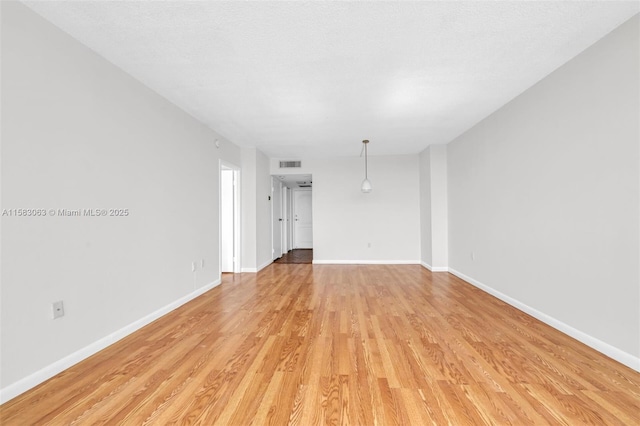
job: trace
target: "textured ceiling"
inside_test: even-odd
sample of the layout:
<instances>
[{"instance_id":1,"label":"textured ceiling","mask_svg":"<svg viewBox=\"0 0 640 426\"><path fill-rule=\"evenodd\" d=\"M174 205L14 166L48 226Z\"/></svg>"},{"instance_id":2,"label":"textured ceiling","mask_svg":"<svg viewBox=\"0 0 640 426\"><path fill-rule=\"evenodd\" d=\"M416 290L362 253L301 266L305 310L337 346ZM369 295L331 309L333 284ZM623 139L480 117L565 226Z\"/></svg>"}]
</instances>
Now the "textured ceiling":
<instances>
[{"instance_id":1,"label":"textured ceiling","mask_svg":"<svg viewBox=\"0 0 640 426\"><path fill-rule=\"evenodd\" d=\"M243 146L255 146L271 157L285 158L360 154L362 138L371 140L370 155L416 153L433 143L449 142L631 17L640 10L636 2L203 2L25 2L28 6L234 143Z\"/></svg>"}]
</instances>

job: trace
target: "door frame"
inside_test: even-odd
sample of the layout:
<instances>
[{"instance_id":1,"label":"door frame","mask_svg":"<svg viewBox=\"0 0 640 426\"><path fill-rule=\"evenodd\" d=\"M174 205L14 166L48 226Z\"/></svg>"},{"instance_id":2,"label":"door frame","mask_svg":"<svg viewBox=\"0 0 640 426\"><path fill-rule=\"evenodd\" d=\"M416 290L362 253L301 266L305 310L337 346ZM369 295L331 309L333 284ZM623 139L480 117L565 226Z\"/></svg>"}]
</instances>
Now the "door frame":
<instances>
[{"instance_id":1,"label":"door frame","mask_svg":"<svg viewBox=\"0 0 640 426\"><path fill-rule=\"evenodd\" d=\"M282 255L287 254L289 250L288 243L288 237L289 231L288 227L289 219L289 213L287 209L287 205L290 194L289 188L283 184L282 186L281 207L283 220L282 224L281 233L281 239Z\"/></svg>"},{"instance_id":2,"label":"door frame","mask_svg":"<svg viewBox=\"0 0 640 426\"><path fill-rule=\"evenodd\" d=\"M288 197L286 209L287 211L287 226L288 230L287 237L287 244L288 250L293 250L294 246L293 233L294 224L293 217L293 189L289 188L288 191Z\"/></svg>"},{"instance_id":3,"label":"door frame","mask_svg":"<svg viewBox=\"0 0 640 426\"><path fill-rule=\"evenodd\" d=\"M240 187L241 171L240 167L232 163L220 159L219 164L218 177L219 181L218 194L218 210L219 218L218 222L219 227L218 231L219 258L218 261L219 276L220 280L222 276L222 240L221 236L222 230L222 170L233 170L233 206L234 210L233 217L233 273L237 273L241 272L241 200Z\"/></svg>"}]
</instances>

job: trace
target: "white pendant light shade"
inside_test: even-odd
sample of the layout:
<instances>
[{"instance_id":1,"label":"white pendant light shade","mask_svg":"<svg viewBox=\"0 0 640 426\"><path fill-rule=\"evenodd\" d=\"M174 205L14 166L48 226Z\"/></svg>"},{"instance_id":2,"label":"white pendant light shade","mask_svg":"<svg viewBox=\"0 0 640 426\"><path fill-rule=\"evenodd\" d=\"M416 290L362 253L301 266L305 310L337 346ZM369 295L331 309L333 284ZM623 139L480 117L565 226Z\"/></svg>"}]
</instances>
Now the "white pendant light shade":
<instances>
[{"instance_id":1,"label":"white pendant light shade","mask_svg":"<svg viewBox=\"0 0 640 426\"><path fill-rule=\"evenodd\" d=\"M372 186L369 180L365 178L362 183L361 187L361 191L364 193L368 193L372 191Z\"/></svg>"},{"instance_id":2,"label":"white pendant light shade","mask_svg":"<svg viewBox=\"0 0 640 426\"><path fill-rule=\"evenodd\" d=\"M364 149L365 157L365 178L362 183L361 187L361 191L364 193L369 193L372 191L372 187L371 183L368 179L368 155L367 148L369 141L367 140L363 140Z\"/></svg>"}]
</instances>

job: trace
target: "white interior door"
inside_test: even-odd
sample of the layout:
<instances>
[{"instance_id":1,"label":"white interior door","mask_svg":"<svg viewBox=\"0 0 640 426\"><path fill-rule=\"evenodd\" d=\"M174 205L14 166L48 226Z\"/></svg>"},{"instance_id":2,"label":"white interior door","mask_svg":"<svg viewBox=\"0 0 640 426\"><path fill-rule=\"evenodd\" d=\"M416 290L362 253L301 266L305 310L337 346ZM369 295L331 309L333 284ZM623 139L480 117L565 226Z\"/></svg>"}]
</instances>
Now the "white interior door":
<instances>
[{"instance_id":1,"label":"white interior door","mask_svg":"<svg viewBox=\"0 0 640 426\"><path fill-rule=\"evenodd\" d=\"M271 202L272 212L272 259L274 260L282 256L282 226L283 222L282 207L282 183L274 177L272 177L272 198Z\"/></svg>"},{"instance_id":2,"label":"white interior door","mask_svg":"<svg viewBox=\"0 0 640 426\"><path fill-rule=\"evenodd\" d=\"M309 190L294 190L293 204L294 228L294 248L304 248L308 249L313 248L312 208L312 192Z\"/></svg>"}]
</instances>

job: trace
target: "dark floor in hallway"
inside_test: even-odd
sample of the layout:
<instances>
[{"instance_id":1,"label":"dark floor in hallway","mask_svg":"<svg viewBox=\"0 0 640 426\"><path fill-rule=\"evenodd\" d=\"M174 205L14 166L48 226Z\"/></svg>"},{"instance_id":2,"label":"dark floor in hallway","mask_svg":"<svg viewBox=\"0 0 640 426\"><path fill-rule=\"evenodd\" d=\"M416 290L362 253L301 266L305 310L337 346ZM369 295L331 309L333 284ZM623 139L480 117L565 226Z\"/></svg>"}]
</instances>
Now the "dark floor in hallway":
<instances>
[{"instance_id":1,"label":"dark floor in hallway","mask_svg":"<svg viewBox=\"0 0 640 426\"><path fill-rule=\"evenodd\" d=\"M290 251L275 261L275 263L290 264L311 264L313 259L313 249L295 249Z\"/></svg>"}]
</instances>

